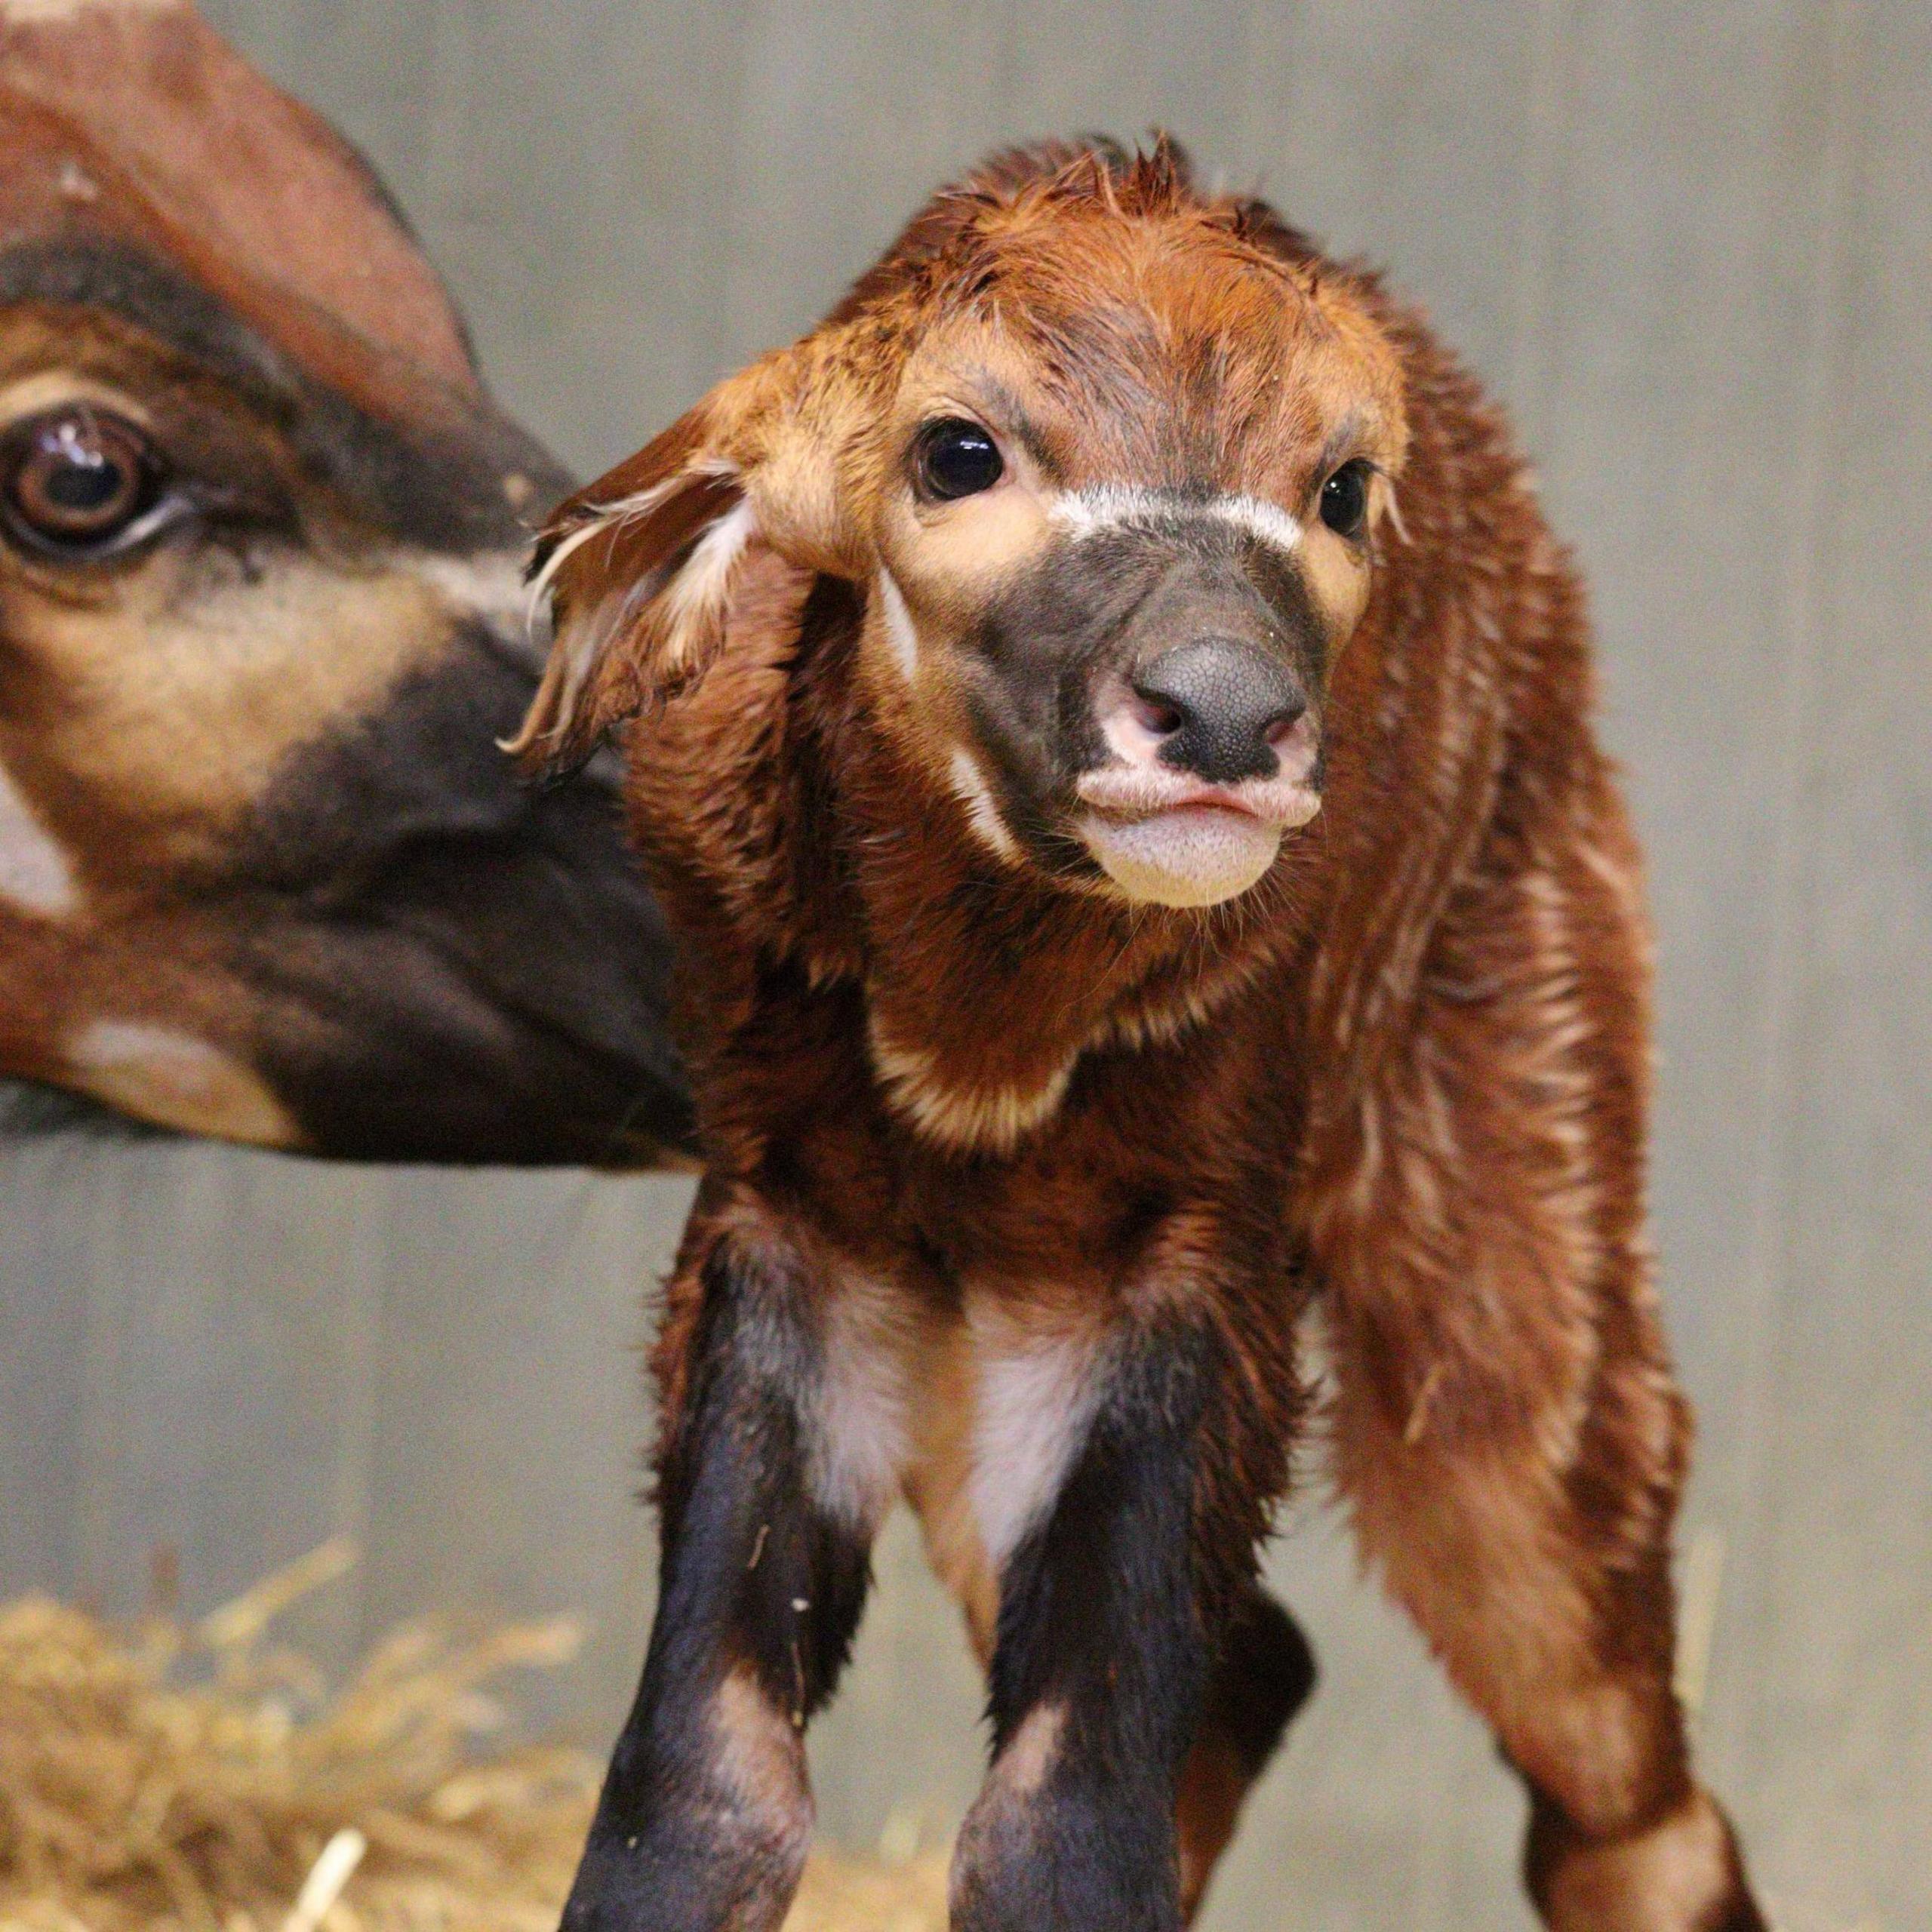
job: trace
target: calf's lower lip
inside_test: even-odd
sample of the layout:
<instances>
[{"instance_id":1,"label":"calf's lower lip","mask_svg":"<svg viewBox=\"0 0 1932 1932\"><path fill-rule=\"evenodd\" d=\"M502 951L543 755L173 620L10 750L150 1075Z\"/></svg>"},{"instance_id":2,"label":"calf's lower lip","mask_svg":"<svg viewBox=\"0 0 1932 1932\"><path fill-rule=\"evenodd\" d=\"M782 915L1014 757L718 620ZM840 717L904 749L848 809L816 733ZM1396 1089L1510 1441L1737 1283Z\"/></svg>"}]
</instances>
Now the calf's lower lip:
<instances>
[{"instance_id":1,"label":"calf's lower lip","mask_svg":"<svg viewBox=\"0 0 1932 1932\"><path fill-rule=\"evenodd\" d=\"M1204 906L1223 902L1248 889L1265 874L1278 853L1284 829L1237 802L1206 800L1175 804L1128 818L1093 811L1081 820L1078 830L1089 851L1117 887L1133 900L1175 906Z\"/></svg>"}]
</instances>

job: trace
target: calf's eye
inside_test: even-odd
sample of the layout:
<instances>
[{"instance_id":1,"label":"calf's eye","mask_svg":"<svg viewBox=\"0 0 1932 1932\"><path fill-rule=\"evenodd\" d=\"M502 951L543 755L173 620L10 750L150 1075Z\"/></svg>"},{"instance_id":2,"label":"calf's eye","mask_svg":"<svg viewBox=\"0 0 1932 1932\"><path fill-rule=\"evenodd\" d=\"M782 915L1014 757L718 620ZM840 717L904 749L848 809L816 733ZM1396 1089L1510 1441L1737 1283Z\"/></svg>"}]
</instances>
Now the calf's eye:
<instances>
[{"instance_id":1,"label":"calf's eye","mask_svg":"<svg viewBox=\"0 0 1932 1932\"><path fill-rule=\"evenodd\" d=\"M1339 534L1351 539L1361 535L1367 520L1371 467L1366 462L1357 459L1340 466L1324 484L1320 498L1320 513L1324 524Z\"/></svg>"},{"instance_id":2,"label":"calf's eye","mask_svg":"<svg viewBox=\"0 0 1932 1932\"><path fill-rule=\"evenodd\" d=\"M962 419L946 419L928 424L920 432L916 451L915 472L921 493L938 501L954 500L984 491L998 482L1004 472L1003 460L991 435L977 424Z\"/></svg>"},{"instance_id":3,"label":"calf's eye","mask_svg":"<svg viewBox=\"0 0 1932 1932\"><path fill-rule=\"evenodd\" d=\"M0 435L0 525L21 546L57 560L92 561L125 549L158 527L165 500L165 470L148 439L136 426L115 415L91 407L69 406L31 417Z\"/></svg>"}]
</instances>

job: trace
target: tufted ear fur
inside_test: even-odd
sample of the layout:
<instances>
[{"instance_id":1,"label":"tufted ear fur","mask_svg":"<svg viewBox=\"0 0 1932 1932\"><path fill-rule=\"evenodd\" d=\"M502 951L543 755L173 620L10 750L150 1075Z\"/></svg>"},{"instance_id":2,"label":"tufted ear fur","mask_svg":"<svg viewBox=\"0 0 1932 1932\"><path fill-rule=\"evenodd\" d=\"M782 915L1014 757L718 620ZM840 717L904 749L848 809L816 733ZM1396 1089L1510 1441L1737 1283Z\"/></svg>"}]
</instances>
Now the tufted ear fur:
<instances>
[{"instance_id":1,"label":"tufted ear fur","mask_svg":"<svg viewBox=\"0 0 1932 1932\"><path fill-rule=\"evenodd\" d=\"M761 545L813 568L853 577L863 573L839 475L841 430L857 419L848 407L857 398L829 331L768 357L724 383L641 451L559 506L540 536L533 568L533 599L550 603L553 639L545 675L520 731L504 747L530 768L553 771L583 761L613 725L673 696L703 674L723 645L731 603L748 552Z\"/></svg>"}]
</instances>

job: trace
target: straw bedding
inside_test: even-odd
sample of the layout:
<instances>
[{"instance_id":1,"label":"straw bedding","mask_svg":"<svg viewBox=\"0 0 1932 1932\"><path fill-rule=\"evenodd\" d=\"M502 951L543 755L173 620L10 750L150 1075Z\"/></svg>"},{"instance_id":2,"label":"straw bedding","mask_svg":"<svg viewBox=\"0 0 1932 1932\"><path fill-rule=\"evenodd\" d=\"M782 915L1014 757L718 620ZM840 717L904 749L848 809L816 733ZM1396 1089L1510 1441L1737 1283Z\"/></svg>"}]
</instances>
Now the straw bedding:
<instances>
[{"instance_id":1,"label":"straw bedding","mask_svg":"<svg viewBox=\"0 0 1932 1932\"><path fill-rule=\"evenodd\" d=\"M579 1632L565 1620L462 1636L431 1622L402 1626L377 1647L345 1684L331 1690L306 1660L274 1639L273 1625L290 1604L348 1566L350 1552L331 1545L193 1626L156 1616L125 1633L42 1597L0 1605L0 1932L551 1932L595 1793L598 1766L576 1750L506 1741L494 1690L518 1669L557 1666L574 1651ZM945 1854L937 1850L893 1862L815 1857L787 1932L941 1932Z\"/></svg>"}]
</instances>

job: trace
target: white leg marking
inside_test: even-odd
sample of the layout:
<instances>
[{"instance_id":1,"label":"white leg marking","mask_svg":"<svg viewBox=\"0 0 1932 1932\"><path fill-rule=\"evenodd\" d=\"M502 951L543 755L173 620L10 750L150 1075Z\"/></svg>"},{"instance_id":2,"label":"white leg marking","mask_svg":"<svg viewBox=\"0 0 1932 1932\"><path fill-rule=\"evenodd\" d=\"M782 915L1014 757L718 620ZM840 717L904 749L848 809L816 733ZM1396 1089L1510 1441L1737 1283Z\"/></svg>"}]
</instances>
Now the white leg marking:
<instances>
[{"instance_id":1,"label":"white leg marking","mask_svg":"<svg viewBox=\"0 0 1932 1932\"><path fill-rule=\"evenodd\" d=\"M1066 1715L1064 1705L1044 1702L1031 1710L1011 1737L992 1774L1007 1797L1024 1801L1033 1798L1044 1785L1060 1755Z\"/></svg>"},{"instance_id":2,"label":"white leg marking","mask_svg":"<svg viewBox=\"0 0 1932 1932\"><path fill-rule=\"evenodd\" d=\"M1091 1420L1094 1401L1096 1337L1081 1332L1033 1333L999 1309L976 1303L968 1315L977 1372L970 1494L986 1552L996 1572L1051 1509Z\"/></svg>"},{"instance_id":3,"label":"white leg marking","mask_svg":"<svg viewBox=\"0 0 1932 1932\"><path fill-rule=\"evenodd\" d=\"M907 1407L907 1361L915 1340L902 1301L889 1285L847 1278L830 1303L823 1338L824 1379L817 1398L807 1469L808 1483L822 1508L868 1537L876 1531L895 1499L909 1455Z\"/></svg>"},{"instance_id":4,"label":"white leg marking","mask_svg":"<svg viewBox=\"0 0 1932 1932\"><path fill-rule=\"evenodd\" d=\"M802 1862L812 1829L815 1810L807 1783L804 1757L802 1711L787 1713L773 1706L749 1666L740 1666L730 1672L720 1686L709 1714L718 1767L730 1798L746 1819L776 1841L776 1847Z\"/></svg>"},{"instance_id":5,"label":"white leg marking","mask_svg":"<svg viewBox=\"0 0 1932 1932\"><path fill-rule=\"evenodd\" d=\"M80 894L72 865L65 851L45 830L4 766L0 766L0 898L42 918L58 918L71 914L79 904Z\"/></svg>"}]
</instances>

